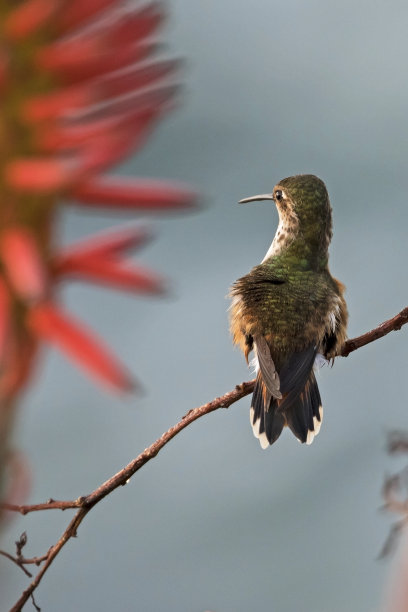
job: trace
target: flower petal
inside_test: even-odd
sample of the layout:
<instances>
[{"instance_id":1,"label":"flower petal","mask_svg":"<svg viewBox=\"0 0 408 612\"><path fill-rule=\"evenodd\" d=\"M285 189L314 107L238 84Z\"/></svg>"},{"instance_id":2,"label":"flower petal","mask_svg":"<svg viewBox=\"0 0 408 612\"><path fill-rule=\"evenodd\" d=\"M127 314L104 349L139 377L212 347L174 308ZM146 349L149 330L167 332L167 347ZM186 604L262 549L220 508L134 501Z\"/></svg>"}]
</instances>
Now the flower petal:
<instances>
[{"instance_id":1,"label":"flower petal","mask_svg":"<svg viewBox=\"0 0 408 612\"><path fill-rule=\"evenodd\" d=\"M39 68L49 70L76 80L110 71L141 59L151 52L152 45L144 42L157 28L163 19L164 13L160 4L153 2L151 4L126 11L111 11L108 19L102 20L92 28L84 29L81 34L74 36L68 36L42 48L36 53L36 62Z\"/></svg>"},{"instance_id":2,"label":"flower petal","mask_svg":"<svg viewBox=\"0 0 408 612\"><path fill-rule=\"evenodd\" d=\"M8 289L4 281L0 278L0 363L2 363L6 352L7 343L9 336L11 332L11 310L10 297Z\"/></svg>"},{"instance_id":3,"label":"flower petal","mask_svg":"<svg viewBox=\"0 0 408 612\"><path fill-rule=\"evenodd\" d=\"M148 111L144 108L136 110L132 112L121 113L100 117L92 117L86 120L67 122L63 125L47 124L39 124L34 131L34 140L37 146L48 153L51 152L77 149L89 144L107 134L117 134L119 130L129 134L130 129L134 134L141 130L153 120L158 114L162 112L161 107L157 109Z\"/></svg>"},{"instance_id":4,"label":"flower petal","mask_svg":"<svg viewBox=\"0 0 408 612\"><path fill-rule=\"evenodd\" d=\"M55 257L53 266L55 270L63 268L68 261L86 258L95 258L99 257L108 258L119 254L129 249L139 248L152 238L152 234L151 230L145 227L125 227L101 233L71 245L58 253Z\"/></svg>"},{"instance_id":5,"label":"flower petal","mask_svg":"<svg viewBox=\"0 0 408 612\"><path fill-rule=\"evenodd\" d=\"M125 158L131 151L135 151L142 147L150 134L152 126L147 124L146 126L134 133L130 130L126 131L122 130L108 132L88 143L84 146L81 152L83 163L83 170L85 174L89 175L101 172Z\"/></svg>"},{"instance_id":6,"label":"flower petal","mask_svg":"<svg viewBox=\"0 0 408 612\"><path fill-rule=\"evenodd\" d=\"M27 321L29 328L42 340L48 341L59 348L81 368L94 377L100 382L114 390L127 392L134 389L134 383L125 369L99 340L94 337L76 321L64 313L52 302L38 304L29 311Z\"/></svg>"},{"instance_id":7,"label":"flower petal","mask_svg":"<svg viewBox=\"0 0 408 612\"><path fill-rule=\"evenodd\" d=\"M26 121L32 123L58 118L70 119L74 111L81 109L88 110L97 104L104 103L104 110L116 110L117 97L132 93L163 80L174 74L180 63L176 60L160 60L162 61L138 64L134 64L95 79L44 94L27 98L21 105L21 117ZM154 108L163 102L163 96L167 99L176 93L176 88L160 90L156 87L152 94L141 94L129 101L133 112L139 108ZM157 93L158 90L162 92L159 100ZM45 128L41 124L41 129ZM110 100L114 97L115 101Z\"/></svg>"},{"instance_id":8,"label":"flower petal","mask_svg":"<svg viewBox=\"0 0 408 612\"><path fill-rule=\"evenodd\" d=\"M41 193L45 194L59 191L67 187L77 179L79 175L79 163L74 159L36 158L22 158L8 162L5 168L5 178L9 186L21 192Z\"/></svg>"},{"instance_id":9,"label":"flower petal","mask_svg":"<svg viewBox=\"0 0 408 612\"><path fill-rule=\"evenodd\" d=\"M124 290L131 291L138 293L155 294L163 294L166 289L166 284L163 278L151 271L140 267L132 266L124 266L121 260L109 258L96 258L88 257L86 258L73 258L63 261L56 270L59 276L67 276L83 280L90 281Z\"/></svg>"},{"instance_id":10,"label":"flower petal","mask_svg":"<svg viewBox=\"0 0 408 612\"><path fill-rule=\"evenodd\" d=\"M120 4L121 0L85 0L69 0L65 9L61 11L60 17L58 20L61 29L64 31L75 27L95 16L99 13L107 9L114 4Z\"/></svg>"},{"instance_id":11,"label":"flower petal","mask_svg":"<svg viewBox=\"0 0 408 612\"><path fill-rule=\"evenodd\" d=\"M2 262L6 270L9 279L16 293L23 299L27 301L34 301L44 297L47 287L46 274L40 253L33 234L25 228L21 227L15 227L3 231L0 237L0 251Z\"/></svg>"},{"instance_id":12,"label":"flower petal","mask_svg":"<svg viewBox=\"0 0 408 612\"><path fill-rule=\"evenodd\" d=\"M39 69L46 70L58 74L66 83L73 83L98 76L116 70L133 63L143 60L157 50L158 44L154 41L149 41L121 46L115 49L115 53L101 52L91 42L85 41L81 45L77 43L73 49L69 49L69 55L62 49L44 48L39 51L36 60Z\"/></svg>"},{"instance_id":13,"label":"flower petal","mask_svg":"<svg viewBox=\"0 0 408 612\"><path fill-rule=\"evenodd\" d=\"M81 184L73 190L73 196L85 206L115 206L123 208L146 210L152 212L173 209L181 209L190 208L197 203L198 194L186 186L175 182L143 179L129 179L122 177L96 177Z\"/></svg>"},{"instance_id":14,"label":"flower petal","mask_svg":"<svg viewBox=\"0 0 408 612\"><path fill-rule=\"evenodd\" d=\"M180 68L180 60L172 59L164 59L164 60L144 62L140 63L132 64L114 72L102 76L94 83L103 90L105 96L121 95L152 84L152 83L162 79L167 78L175 73Z\"/></svg>"},{"instance_id":15,"label":"flower petal","mask_svg":"<svg viewBox=\"0 0 408 612\"><path fill-rule=\"evenodd\" d=\"M21 106L21 116L25 121L32 122L42 121L57 118L63 116L73 110L96 102L91 86L86 86L75 86L69 87L46 94L26 99Z\"/></svg>"},{"instance_id":16,"label":"flower petal","mask_svg":"<svg viewBox=\"0 0 408 612\"><path fill-rule=\"evenodd\" d=\"M10 12L4 22L4 31L7 37L16 41L23 39L35 32L53 16L61 4L60 0L25 0Z\"/></svg>"},{"instance_id":17,"label":"flower petal","mask_svg":"<svg viewBox=\"0 0 408 612\"><path fill-rule=\"evenodd\" d=\"M141 91L137 90L128 94L107 100L100 104L79 110L71 114L72 121L82 121L97 118L119 115L141 116L147 118L151 118L156 117L158 112L177 96L180 91L180 85L176 83L166 83L155 87L145 88Z\"/></svg>"}]
</instances>

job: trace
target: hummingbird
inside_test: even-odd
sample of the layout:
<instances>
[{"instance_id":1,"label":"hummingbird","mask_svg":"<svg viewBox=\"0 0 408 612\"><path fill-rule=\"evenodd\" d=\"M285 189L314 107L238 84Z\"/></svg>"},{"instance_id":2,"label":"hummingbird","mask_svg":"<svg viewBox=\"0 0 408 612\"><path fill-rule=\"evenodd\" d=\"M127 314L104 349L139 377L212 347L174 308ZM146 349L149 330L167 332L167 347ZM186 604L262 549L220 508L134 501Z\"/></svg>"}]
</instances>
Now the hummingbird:
<instances>
[{"instance_id":1,"label":"hummingbird","mask_svg":"<svg viewBox=\"0 0 408 612\"><path fill-rule=\"evenodd\" d=\"M230 326L233 341L243 352L247 361L252 350L254 357L252 361L257 375L250 410L250 419L255 437L259 439L262 448L266 448L278 439L284 427L288 426L300 442L310 444L319 432L323 416L323 408L314 370L317 364L325 360L332 361L345 341L348 315L344 294L345 286L331 275L328 265L328 249L332 236L332 212L327 190L323 181L314 175L302 174L283 179L274 188L272 193L241 199L240 203L268 200L274 201L279 215L279 224L273 240L262 262L233 284L231 289Z\"/></svg>"}]
</instances>

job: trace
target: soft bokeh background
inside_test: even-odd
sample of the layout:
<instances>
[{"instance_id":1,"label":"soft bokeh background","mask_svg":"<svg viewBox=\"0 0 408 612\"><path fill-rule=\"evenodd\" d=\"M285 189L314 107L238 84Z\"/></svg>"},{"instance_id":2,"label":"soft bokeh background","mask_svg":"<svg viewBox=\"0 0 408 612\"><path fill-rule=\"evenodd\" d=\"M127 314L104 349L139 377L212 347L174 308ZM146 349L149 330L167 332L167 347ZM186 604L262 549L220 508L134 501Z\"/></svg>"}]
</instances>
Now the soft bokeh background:
<instances>
[{"instance_id":1,"label":"soft bokeh background","mask_svg":"<svg viewBox=\"0 0 408 612\"><path fill-rule=\"evenodd\" d=\"M36 383L21 408L15 443L29 455L34 475L33 502L53 498L68 499L90 491L148 445L191 408L225 392L250 376L241 355L232 349L228 333L226 293L231 282L261 260L272 239L278 216L271 203L236 206L238 198L270 190L281 177L311 171L326 180L334 211L334 237L331 250L331 269L347 286L351 337L371 328L407 305L408 82L406 76L408 5L400 0L389 4L371 1L231 0L169 0L170 19L166 34L172 51L188 58L184 107L162 125L142 153L122 170L138 174L189 180L206 195L207 207L198 214L156 220L157 238L138 258L172 279L172 295L164 300L137 299L79 285L64 292L69 308L102 333L144 384L145 396L123 400L104 395L54 351L48 353ZM50 570L35 596L43 610L154 611L276 612L380 611L390 563L376 561L391 520L379 512L383 474L398 467L384 454L385 431L407 425L408 393L407 389L408 329L404 329L322 370L319 380L326 415L320 436L311 447L300 446L288 431L274 447L262 452L249 427L249 398L196 422L172 442L127 485L96 507ZM0 541L9 551L23 529L29 534L28 554L41 554L55 541L69 519L68 513L51 512L17 519ZM61 220L61 236L67 243L119 219L71 210ZM5 560L0 560L1 609L8 609L28 582L22 573Z\"/></svg>"}]
</instances>

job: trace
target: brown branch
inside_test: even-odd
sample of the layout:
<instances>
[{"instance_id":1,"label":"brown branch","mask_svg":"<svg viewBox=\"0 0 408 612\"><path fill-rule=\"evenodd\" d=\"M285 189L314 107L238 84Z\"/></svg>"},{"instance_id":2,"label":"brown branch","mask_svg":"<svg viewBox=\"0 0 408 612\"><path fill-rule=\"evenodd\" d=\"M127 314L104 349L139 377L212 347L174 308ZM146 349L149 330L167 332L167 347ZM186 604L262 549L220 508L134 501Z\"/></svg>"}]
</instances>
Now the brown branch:
<instances>
[{"instance_id":1,"label":"brown branch","mask_svg":"<svg viewBox=\"0 0 408 612\"><path fill-rule=\"evenodd\" d=\"M252 392L254 388L255 381L251 380L236 386L235 390L228 393L198 408L191 410L173 427L164 434L134 460L89 495L80 497L75 500L59 501L51 498L46 502L30 505L0 504L1 509L18 512L24 515L30 512L54 509L62 510L85 507L94 501L98 501L120 485L126 484L127 480L148 461L158 454L160 449L183 429L197 419L219 408L227 408L234 403ZM345 342L338 356L346 357L352 352L370 343L383 337L392 331L400 330L402 326L408 322L408 306L394 317L382 323L372 330Z\"/></svg>"},{"instance_id":2,"label":"brown branch","mask_svg":"<svg viewBox=\"0 0 408 612\"><path fill-rule=\"evenodd\" d=\"M126 484L133 475L150 460L155 457L166 444L185 428L199 418L220 408L227 408L253 391L255 382L252 380L236 386L234 390L227 393L200 407L190 410L177 424L172 427L134 459L124 468L103 483L96 489L88 495L69 501L58 501L51 499L44 503L31 505L21 505L1 504L0 508L26 514L34 511L54 509L77 509L76 513L56 544L50 548L47 554L40 558L44 563L37 575L9 612L19 612L32 595L55 558L64 546L71 538L76 536L79 526L92 507L117 488ZM367 333L347 341L339 352L339 356L347 356L352 352L365 345L386 335L394 330L399 330L404 324L408 323L408 306L398 314Z\"/></svg>"},{"instance_id":3,"label":"brown branch","mask_svg":"<svg viewBox=\"0 0 408 612\"><path fill-rule=\"evenodd\" d=\"M85 497L81 497L75 500L65 501L61 501L50 499L46 502L36 504L28 505L19 505L4 503L0 504L0 509L5 510L19 512L20 514L25 515L31 512L53 509L57 509L64 510L81 507L83 498Z\"/></svg>"},{"instance_id":4,"label":"brown branch","mask_svg":"<svg viewBox=\"0 0 408 612\"><path fill-rule=\"evenodd\" d=\"M387 335L392 331L400 330L402 326L408 323L408 306L407 306L392 318L382 323L372 330L362 335L345 342L339 354L340 356L347 357L352 352L366 345Z\"/></svg>"},{"instance_id":5,"label":"brown branch","mask_svg":"<svg viewBox=\"0 0 408 612\"><path fill-rule=\"evenodd\" d=\"M46 555L44 565L13 607L9 611L16 612L20 611L39 584L54 559L63 547L71 538L75 537L79 526L92 507L107 495L120 486L126 484L131 476L150 460L157 455L164 446L183 429L202 416L220 408L227 408L253 390L254 380L237 385L234 390L204 405L189 411L181 420L141 453L124 468L102 484L89 495L70 501L58 501L50 500L43 504L37 504L30 506L15 506L8 504L2 504L2 508L9 510L14 510L23 514L44 509L58 509L79 508L77 512L56 544L52 546Z\"/></svg>"},{"instance_id":6,"label":"brown branch","mask_svg":"<svg viewBox=\"0 0 408 612\"><path fill-rule=\"evenodd\" d=\"M174 426L167 431L151 445L147 448L125 467L102 484L90 494L70 501L58 501L51 499L44 503L29 505L15 505L4 503L0 505L2 509L26 514L33 511L56 509L65 510L71 508L87 508L94 505L119 486L125 485L131 476L150 460L174 437L182 430L200 417L220 408L226 408L251 392L254 386L254 381L249 381L236 386L234 390L206 404L191 410Z\"/></svg>"},{"instance_id":7,"label":"brown branch","mask_svg":"<svg viewBox=\"0 0 408 612\"><path fill-rule=\"evenodd\" d=\"M25 568L23 563L17 558L6 552L7 551L0 550L0 555L4 556L5 557L17 565L28 577L32 577L32 574Z\"/></svg>"}]
</instances>

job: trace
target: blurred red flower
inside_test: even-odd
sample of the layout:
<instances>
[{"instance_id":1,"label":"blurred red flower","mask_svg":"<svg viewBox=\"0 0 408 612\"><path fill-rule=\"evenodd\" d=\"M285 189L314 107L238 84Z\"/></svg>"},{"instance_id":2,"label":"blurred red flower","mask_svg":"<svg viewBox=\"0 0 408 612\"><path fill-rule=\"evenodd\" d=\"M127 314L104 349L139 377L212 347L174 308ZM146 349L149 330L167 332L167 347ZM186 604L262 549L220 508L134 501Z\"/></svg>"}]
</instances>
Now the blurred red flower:
<instances>
[{"instance_id":1,"label":"blurred red flower","mask_svg":"<svg viewBox=\"0 0 408 612\"><path fill-rule=\"evenodd\" d=\"M138 228L116 230L59 252L53 241L53 219L62 197L83 206L106 206L155 212L187 208L193 205L196 195L185 186L163 181L112 177L104 174L107 169L141 147L157 122L174 106L178 88L174 83L180 62L155 56L159 45L158 30L165 16L162 4L157 2L131 4L117 0L24 0L18 3L10 2L1 12L0 84L2 95L0 122L2 134L3 196L0 206L0 264L0 395L6 403L22 388L31 370L30 365L40 341L52 342L84 370L112 388L123 391L133 388L128 372L91 333L61 309L54 296L58 283L63 278L78 278L134 292L160 294L164 288L163 279L150 271L127 263L123 258L124 250L142 246L149 236L145 230Z\"/></svg>"},{"instance_id":2,"label":"blurred red flower","mask_svg":"<svg viewBox=\"0 0 408 612\"><path fill-rule=\"evenodd\" d=\"M163 181L115 177L104 174L108 169L142 147L154 127L176 104L178 61L159 57L159 29L166 15L160 2L133 3L117 0L7 0L0 9L0 113L2 196L0 203L0 496L18 504L30 478L20 455L9 448L9 434L13 420L15 398L29 380L39 345L43 342L52 343L98 382L117 391L130 391L135 384L126 369L101 341L60 307L56 295L61 279L77 278L137 293L160 294L164 291L164 280L151 271L127 262L124 255L128 249L141 247L150 237L146 229L137 227L113 230L60 251L54 233L54 220L62 200L86 207L107 206L132 211L155 212L190 208L195 203L195 193L184 185ZM8 464L8 482L4 482L4 468Z\"/></svg>"}]
</instances>

